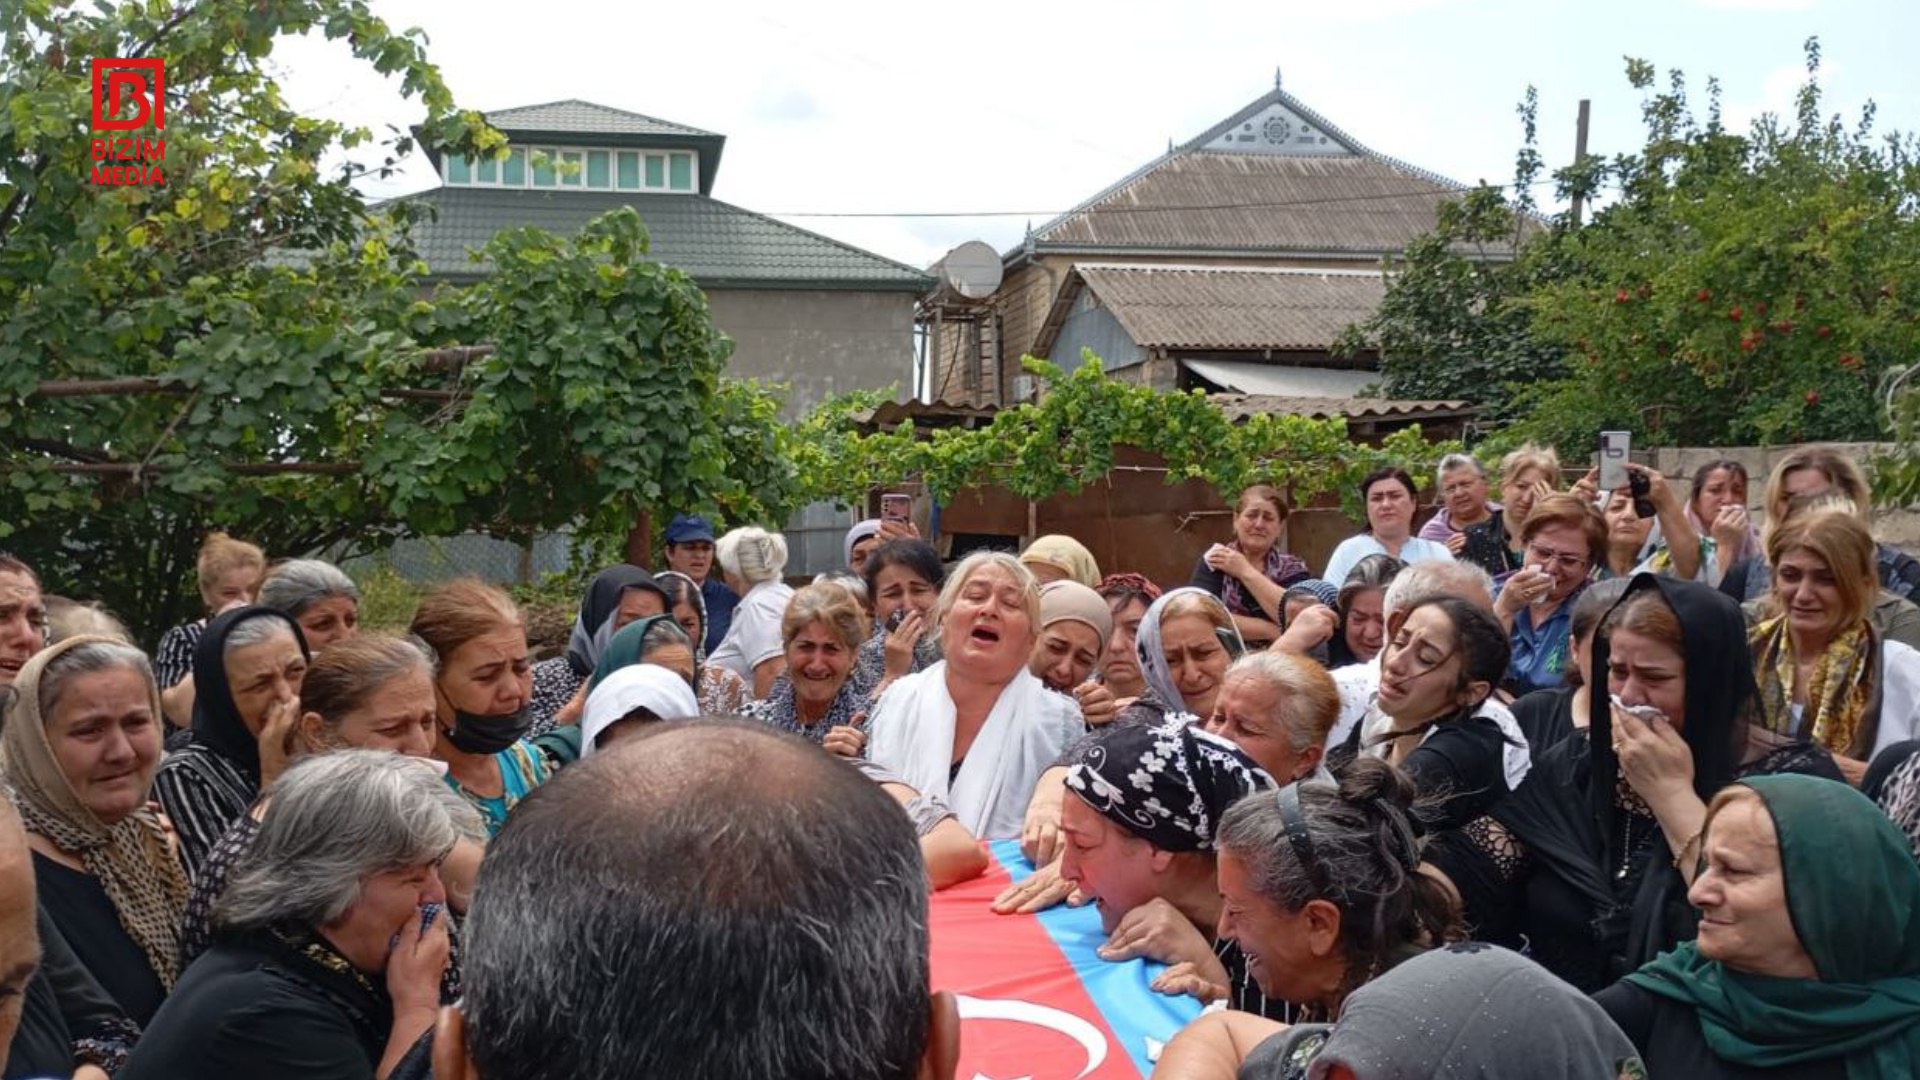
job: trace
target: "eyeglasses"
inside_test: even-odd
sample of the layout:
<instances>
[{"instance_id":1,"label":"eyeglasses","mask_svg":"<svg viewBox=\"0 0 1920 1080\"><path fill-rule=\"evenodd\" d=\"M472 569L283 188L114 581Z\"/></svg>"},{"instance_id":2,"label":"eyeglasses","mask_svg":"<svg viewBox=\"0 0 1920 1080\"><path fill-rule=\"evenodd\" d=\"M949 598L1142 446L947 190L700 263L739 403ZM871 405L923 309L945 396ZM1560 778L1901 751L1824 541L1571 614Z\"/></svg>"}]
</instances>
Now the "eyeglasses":
<instances>
[{"instance_id":1,"label":"eyeglasses","mask_svg":"<svg viewBox=\"0 0 1920 1080\"><path fill-rule=\"evenodd\" d=\"M1534 544L1528 544L1529 557L1539 563L1554 563L1564 569L1576 571L1586 567L1591 560L1586 556L1556 551Z\"/></svg>"}]
</instances>

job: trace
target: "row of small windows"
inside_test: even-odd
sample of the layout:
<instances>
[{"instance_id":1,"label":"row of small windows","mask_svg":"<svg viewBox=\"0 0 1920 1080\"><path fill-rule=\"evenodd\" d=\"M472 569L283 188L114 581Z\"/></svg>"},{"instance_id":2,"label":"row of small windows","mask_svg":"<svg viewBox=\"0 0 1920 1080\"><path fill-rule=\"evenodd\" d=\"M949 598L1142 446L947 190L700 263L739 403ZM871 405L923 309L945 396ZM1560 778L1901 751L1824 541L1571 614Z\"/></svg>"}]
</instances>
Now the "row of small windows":
<instances>
[{"instance_id":1,"label":"row of small windows","mask_svg":"<svg viewBox=\"0 0 1920 1080\"><path fill-rule=\"evenodd\" d=\"M694 152L661 152L512 147L505 158L480 158L448 157L443 160L444 179L448 185L553 188L579 188L597 190L695 192L697 156Z\"/></svg>"}]
</instances>

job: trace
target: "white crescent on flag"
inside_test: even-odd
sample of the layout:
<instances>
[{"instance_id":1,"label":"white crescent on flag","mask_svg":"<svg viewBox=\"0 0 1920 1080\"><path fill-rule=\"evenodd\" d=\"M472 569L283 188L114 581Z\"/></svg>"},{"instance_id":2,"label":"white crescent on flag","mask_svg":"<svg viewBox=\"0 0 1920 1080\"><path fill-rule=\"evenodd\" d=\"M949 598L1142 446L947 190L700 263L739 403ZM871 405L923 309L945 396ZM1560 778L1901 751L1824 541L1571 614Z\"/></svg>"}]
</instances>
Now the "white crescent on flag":
<instances>
[{"instance_id":1,"label":"white crescent on flag","mask_svg":"<svg viewBox=\"0 0 1920 1080\"><path fill-rule=\"evenodd\" d=\"M1020 1022L1048 1028L1068 1036L1080 1044L1087 1056L1087 1063L1073 1079L1080 1080L1098 1068L1106 1059L1108 1052L1107 1039L1096 1026L1083 1018L1065 1011L1018 999L988 999L962 995L956 995L958 1013L962 1020L974 1018ZM998 1080L976 1074L973 1080Z\"/></svg>"}]
</instances>

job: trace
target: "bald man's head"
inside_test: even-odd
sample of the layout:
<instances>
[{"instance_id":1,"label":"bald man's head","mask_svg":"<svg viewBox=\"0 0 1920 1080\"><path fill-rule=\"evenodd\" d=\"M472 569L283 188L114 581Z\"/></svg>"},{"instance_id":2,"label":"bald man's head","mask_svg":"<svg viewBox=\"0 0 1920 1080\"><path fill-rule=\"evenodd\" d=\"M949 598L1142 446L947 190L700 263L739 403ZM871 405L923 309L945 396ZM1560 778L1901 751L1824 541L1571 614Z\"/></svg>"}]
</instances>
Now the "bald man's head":
<instances>
[{"instance_id":1,"label":"bald man's head","mask_svg":"<svg viewBox=\"0 0 1920 1080\"><path fill-rule=\"evenodd\" d=\"M928 1044L927 882L914 830L894 800L849 765L800 740L754 724L701 720L659 725L570 767L519 805L487 851L467 926L464 1025L472 1065L484 1080L554 1080L581 1076L706 1078L816 1076L902 1080L915 1075Z\"/></svg>"},{"instance_id":2,"label":"bald man's head","mask_svg":"<svg viewBox=\"0 0 1920 1080\"><path fill-rule=\"evenodd\" d=\"M10 1045L19 1022L27 985L37 970L41 946L37 934L35 889L31 857L22 823L10 799L0 791L0 1051Z\"/></svg>"}]
</instances>

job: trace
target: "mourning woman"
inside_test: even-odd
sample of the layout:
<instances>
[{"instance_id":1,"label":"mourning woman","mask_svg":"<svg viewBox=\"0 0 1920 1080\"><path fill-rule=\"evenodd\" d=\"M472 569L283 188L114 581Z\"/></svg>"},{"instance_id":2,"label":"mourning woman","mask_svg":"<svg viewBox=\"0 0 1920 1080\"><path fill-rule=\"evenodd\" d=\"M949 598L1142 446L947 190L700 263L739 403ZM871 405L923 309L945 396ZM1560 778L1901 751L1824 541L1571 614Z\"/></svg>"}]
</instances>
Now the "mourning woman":
<instances>
[{"instance_id":1,"label":"mourning woman","mask_svg":"<svg viewBox=\"0 0 1920 1080\"><path fill-rule=\"evenodd\" d=\"M1027 667L1038 634L1040 590L1032 575L1015 558L998 552L972 555L955 570L940 597L934 620L941 630L945 660L896 682L883 694L870 720L868 757L900 775L912 788L946 801L969 832L988 840L1019 836L1025 807L1040 775L1084 729L1079 710L1072 700L1048 691Z\"/></svg>"},{"instance_id":2,"label":"mourning woman","mask_svg":"<svg viewBox=\"0 0 1920 1080\"><path fill-rule=\"evenodd\" d=\"M939 636L934 629L932 615L947 576L939 556L931 546L919 539L891 539L871 551L862 570L873 615L873 635L859 649L852 678L862 696L872 701L896 679L927 669L940 660Z\"/></svg>"},{"instance_id":3,"label":"mourning woman","mask_svg":"<svg viewBox=\"0 0 1920 1080\"><path fill-rule=\"evenodd\" d=\"M612 634L636 619L668 611L668 596L646 570L624 563L601 570L591 581L580 604L564 655L537 662L533 667L533 693L529 710L536 732L547 732L557 723L578 722L583 701L578 697Z\"/></svg>"},{"instance_id":4,"label":"mourning woman","mask_svg":"<svg viewBox=\"0 0 1920 1080\"><path fill-rule=\"evenodd\" d=\"M384 751L348 750L305 758L290 768L275 789L255 841L238 865L215 910L215 945L188 970L154 1019L121 1075L121 1080L260 1077L365 1080L386 1076L434 1022L450 948L439 867L458 839L479 837L482 827L473 809L448 789L429 764Z\"/></svg>"},{"instance_id":5,"label":"mourning woman","mask_svg":"<svg viewBox=\"0 0 1920 1080\"><path fill-rule=\"evenodd\" d=\"M666 571L655 575L655 580L668 598L668 612L688 636L693 647L696 673L695 690L702 714L712 716L741 716L752 697L748 684L737 673L708 661L706 647L709 617L705 595L699 584L687 575L674 571Z\"/></svg>"},{"instance_id":6,"label":"mourning woman","mask_svg":"<svg viewBox=\"0 0 1920 1080\"><path fill-rule=\"evenodd\" d=\"M295 723L299 718L299 693L311 656L297 623L285 613L263 606L237 608L213 619L200 639L194 657L195 702L188 743L170 752L154 780L155 791L176 832L182 861L192 876L211 849L286 764Z\"/></svg>"},{"instance_id":7,"label":"mourning woman","mask_svg":"<svg viewBox=\"0 0 1920 1080\"><path fill-rule=\"evenodd\" d=\"M474 579L455 579L430 592L417 608L409 629L435 654L436 739L433 757L447 764L446 783L478 809L490 835L501 827L511 809L563 765L578 757L578 727L568 726L536 740L530 737L531 674L523 614L507 593Z\"/></svg>"},{"instance_id":8,"label":"mourning woman","mask_svg":"<svg viewBox=\"0 0 1920 1080\"><path fill-rule=\"evenodd\" d=\"M1651 1075L1726 1080L1791 1077L1795 1080L1882 1080L1912 1076L1920 1057L1920 873L1901 835L1863 795L1840 783L1804 776L1765 776L1742 781L1715 797L1706 817L1700 869L1688 897L1700 914L1698 938L1667 952L1596 997L1639 1048Z\"/></svg>"},{"instance_id":9,"label":"mourning woman","mask_svg":"<svg viewBox=\"0 0 1920 1080\"><path fill-rule=\"evenodd\" d=\"M1589 723L1544 753L1526 784L1484 818L1429 845L1428 862L1456 888L1476 938L1531 943L1532 956L1564 980L1592 993L1695 933L1696 918L1686 899L1709 799L1741 771L1818 770L1837 776L1824 754L1803 746L1770 744L1750 722L1755 697L1738 605L1706 585L1642 573L1631 579L1624 598L1603 618L1591 649L1595 683Z\"/></svg>"},{"instance_id":10,"label":"mourning woman","mask_svg":"<svg viewBox=\"0 0 1920 1080\"><path fill-rule=\"evenodd\" d=\"M1508 645L1497 621L1478 605L1455 596L1431 596L1393 614L1390 641L1382 652L1380 684L1374 712L1356 727L1342 753L1379 756L1407 772L1421 794L1431 800L1430 821L1436 829L1454 827L1475 819L1523 784L1531 765L1524 739L1507 711L1490 697L1508 663Z\"/></svg>"},{"instance_id":11,"label":"mourning woman","mask_svg":"<svg viewBox=\"0 0 1920 1080\"><path fill-rule=\"evenodd\" d=\"M1227 543L1211 545L1195 564L1190 584L1214 594L1226 604L1243 639L1263 644L1275 640L1281 632L1281 597L1287 588L1311 576L1304 561L1281 550L1289 511L1278 489L1259 483L1241 491L1233 519L1233 539Z\"/></svg>"},{"instance_id":12,"label":"mourning woman","mask_svg":"<svg viewBox=\"0 0 1920 1080\"><path fill-rule=\"evenodd\" d=\"M298 559L279 563L270 570L259 588L258 603L290 615L298 624L310 650L316 654L333 643L352 637L358 630L360 594L352 579L331 563L315 559Z\"/></svg>"},{"instance_id":13,"label":"mourning woman","mask_svg":"<svg viewBox=\"0 0 1920 1080\"><path fill-rule=\"evenodd\" d=\"M5 773L28 834L42 910L88 972L131 1020L142 1025L151 1019L180 972L179 925L187 894L187 879L148 800L164 737L158 693L144 653L112 639L80 637L66 640L35 655L20 671L0 738Z\"/></svg>"},{"instance_id":14,"label":"mourning woman","mask_svg":"<svg viewBox=\"0 0 1920 1080\"><path fill-rule=\"evenodd\" d=\"M857 598L847 589L834 583L820 583L796 591L781 621L786 671L774 683L766 697L748 706L747 715L778 729L794 733L843 756L858 757L868 741L864 728L866 705L849 678L858 648L867 638L868 620Z\"/></svg>"}]
</instances>

